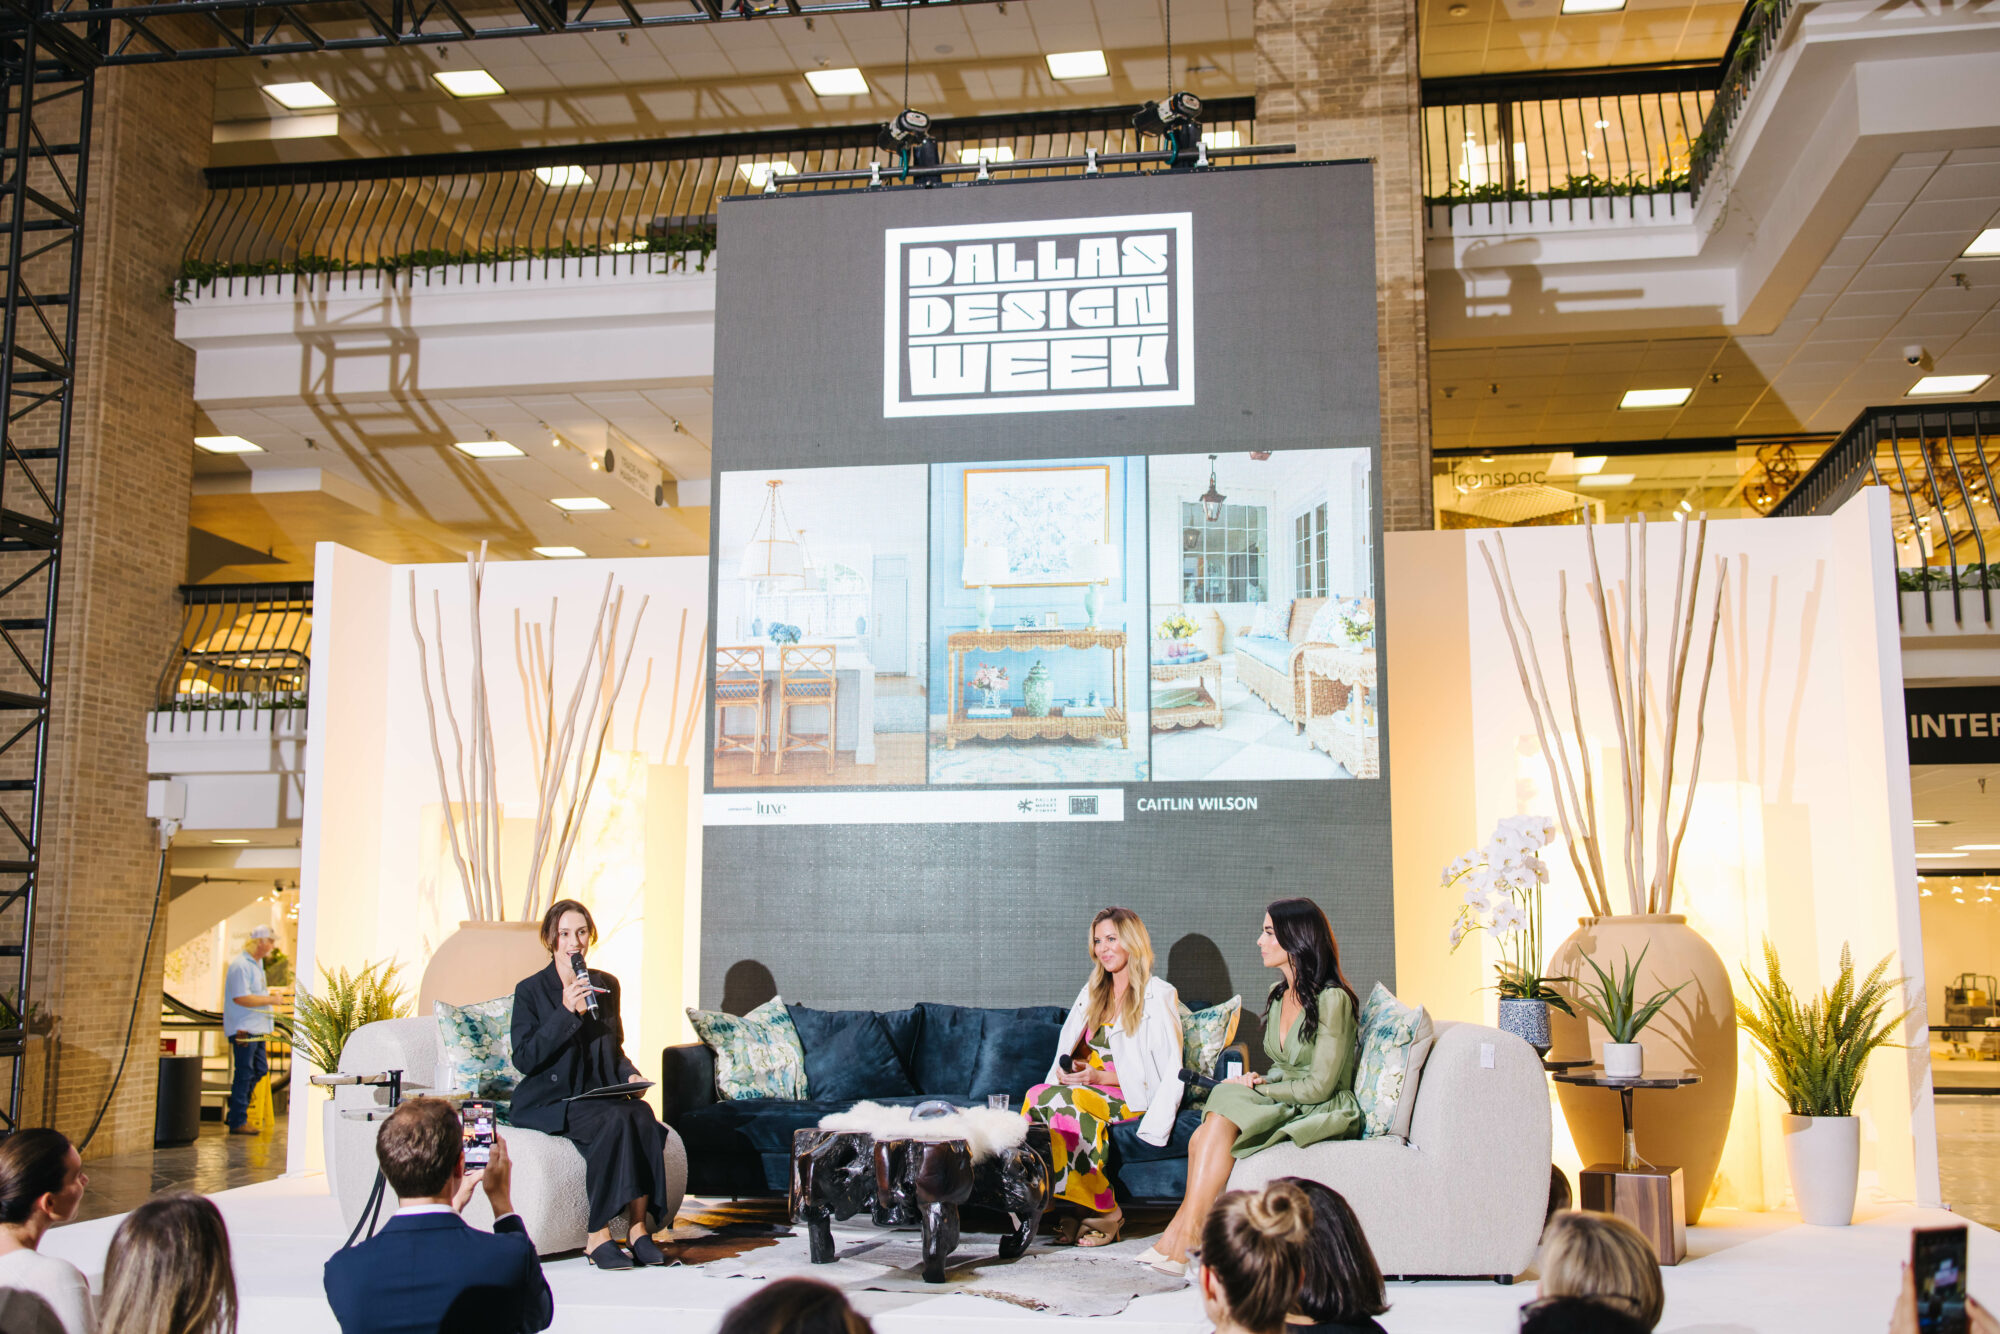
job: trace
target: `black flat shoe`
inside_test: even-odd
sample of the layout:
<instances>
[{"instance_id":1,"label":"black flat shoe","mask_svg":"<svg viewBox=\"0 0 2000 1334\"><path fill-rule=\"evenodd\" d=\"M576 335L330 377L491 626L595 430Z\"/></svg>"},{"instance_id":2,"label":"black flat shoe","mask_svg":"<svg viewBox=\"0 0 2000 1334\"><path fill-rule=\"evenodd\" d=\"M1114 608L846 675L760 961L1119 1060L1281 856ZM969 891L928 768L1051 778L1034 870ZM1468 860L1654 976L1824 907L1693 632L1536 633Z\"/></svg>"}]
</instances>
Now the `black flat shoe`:
<instances>
[{"instance_id":1,"label":"black flat shoe","mask_svg":"<svg viewBox=\"0 0 2000 1334\"><path fill-rule=\"evenodd\" d=\"M628 1243L634 1263L641 1266L658 1266L667 1264L667 1257L652 1236L640 1230L635 1230Z\"/></svg>"},{"instance_id":2,"label":"black flat shoe","mask_svg":"<svg viewBox=\"0 0 2000 1334\"><path fill-rule=\"evenodd\" d=\"M608 1240L587 1253L587 1258L590 1264L602 1270L626 1270L634 1267L634 1260L621 1249L616 1242Z\"/></svg>"}]
</instances>

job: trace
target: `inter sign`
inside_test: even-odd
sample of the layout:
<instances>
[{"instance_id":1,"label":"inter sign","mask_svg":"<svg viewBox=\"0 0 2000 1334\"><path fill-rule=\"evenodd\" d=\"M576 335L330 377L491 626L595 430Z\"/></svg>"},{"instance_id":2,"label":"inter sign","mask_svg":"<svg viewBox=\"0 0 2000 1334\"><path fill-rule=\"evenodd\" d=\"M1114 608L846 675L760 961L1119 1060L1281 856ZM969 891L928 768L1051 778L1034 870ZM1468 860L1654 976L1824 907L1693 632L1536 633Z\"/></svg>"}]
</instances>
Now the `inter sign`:
<instances>
[{"instance_id":1,"label":"inter sign","mask_svg":"<svg viewBox=\"0 0 2000 1334\"><path fill-rule=\"evenodd\" d=\"M1194 403L1190 314L1191 214L1175 213L1050 221L888 229L885 297L884 416L899 417L1184 405Z\"/></svg>"}]
</instances>

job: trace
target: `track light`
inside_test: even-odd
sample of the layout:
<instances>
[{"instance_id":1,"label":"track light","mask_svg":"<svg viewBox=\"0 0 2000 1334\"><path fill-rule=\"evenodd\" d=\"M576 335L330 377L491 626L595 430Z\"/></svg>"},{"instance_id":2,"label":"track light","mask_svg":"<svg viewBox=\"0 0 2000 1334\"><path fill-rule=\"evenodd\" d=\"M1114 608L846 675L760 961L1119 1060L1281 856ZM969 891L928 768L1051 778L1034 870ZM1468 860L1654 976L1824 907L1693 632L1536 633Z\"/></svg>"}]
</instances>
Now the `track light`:
<instances>
[{"instance_id":1,"label":"track light","mask_svg":"<svg viewBox=\"0 0 2000 1334\"><path fill-rule=\"evenodd\" d=\"M1164 104L1148 100L1134 116L1131 124L1141 136L1163 137L1167 142L1166 146L1174 155L1169 166L1176 168L1194 165L1200 154L1202 104L1199 96L1187 91L1173 93Z\"/></svg>"},{"instance_id":2,"label":"track light","mask_svg":"<svg viewBox=\"0 0 2000 1334\"><path fill-rule=\"evenodd\" d=\"M905 173L914 168L936 167L940 161L938 147L930 137L930 121L926 113L907 107L878 131L877 145L884 151L903 154L903 169ZM932 184L936 178L926 178L924 184Z\"/></svg>"}]
</instances>

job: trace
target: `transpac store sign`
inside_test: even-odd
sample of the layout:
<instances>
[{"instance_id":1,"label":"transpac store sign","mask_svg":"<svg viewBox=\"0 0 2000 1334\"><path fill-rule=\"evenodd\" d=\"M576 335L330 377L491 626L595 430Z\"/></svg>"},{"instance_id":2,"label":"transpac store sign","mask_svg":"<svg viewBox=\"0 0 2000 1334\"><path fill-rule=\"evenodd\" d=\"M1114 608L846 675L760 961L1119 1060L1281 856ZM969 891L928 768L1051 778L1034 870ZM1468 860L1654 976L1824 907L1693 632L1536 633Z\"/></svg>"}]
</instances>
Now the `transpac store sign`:
<instances>
[{"instance_id":1,"label":"transpac store sign","mask_svg":"<svg viewBox=\"0 0 2000 1334\"><path fill-rule=\"evenodd\" d=\"M1175 213L887 230L884 416L899 417L1180 405L1194 402L1190 291L1192 214Z\"/></svg>"}]
</instances>

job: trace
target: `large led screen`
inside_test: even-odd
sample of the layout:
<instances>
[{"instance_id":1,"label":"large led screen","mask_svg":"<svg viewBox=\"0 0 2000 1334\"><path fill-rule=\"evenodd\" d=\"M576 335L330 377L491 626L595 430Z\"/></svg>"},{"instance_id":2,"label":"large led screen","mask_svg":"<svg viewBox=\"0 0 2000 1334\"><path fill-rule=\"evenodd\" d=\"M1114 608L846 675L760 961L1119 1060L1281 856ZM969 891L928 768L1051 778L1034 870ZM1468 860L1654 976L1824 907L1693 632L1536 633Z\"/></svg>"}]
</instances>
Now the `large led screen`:
<instances>
[{"instance_id":1,"label":"large led screen","mask_svg":"<svg viewBox=\"0 0 2000 1334\"><path fill-rule=\"evenodd\" d=\"M1116 901L1146 917L1166 971L1190 1002L1265 991L1253 944L1265 901L1303 893L1328 908L1354 981L1392 978L1381 626L1378 383L1370 170L1364 163L756 197L724 204L720 223L713 523L715 544L702 954L704 1001L743 1004L776 992L813 1005L1050 1003L1074 994L1090 911Z\"/></svg>"}]
</instances>

